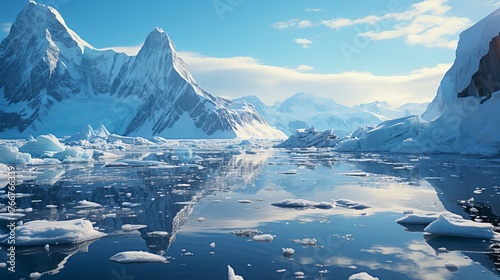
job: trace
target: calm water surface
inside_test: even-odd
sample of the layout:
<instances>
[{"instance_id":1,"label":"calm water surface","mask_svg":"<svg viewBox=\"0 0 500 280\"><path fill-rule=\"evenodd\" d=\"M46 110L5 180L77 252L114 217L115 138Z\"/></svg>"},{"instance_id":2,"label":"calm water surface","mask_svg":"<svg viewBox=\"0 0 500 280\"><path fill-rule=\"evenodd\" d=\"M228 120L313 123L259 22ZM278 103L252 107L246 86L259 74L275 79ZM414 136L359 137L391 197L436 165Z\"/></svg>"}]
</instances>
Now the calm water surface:
<instances>
[{"instance_id":1,"label":"calm water surface","mask_svg":"<svg viewBox=\"0 0 500 280\"><path fill-rule=\"evenodd\" d=\"M406 211L449 211L462 216L498 225L500 213L500 163L496 160L454 156L422 156L375 154L339 154L326 150L280 150L258 146L253 148L256 154L235 154L222 147L228 143L201 146L194 141L176 142L191 147L201 160L185 164L172 158L168 148L142 148L123 152L126 158L164 161L175 167L142 166L116 167L99 160L91 164L68 164L37 166L17 166L17 193L27 194L16 199L20 208L34 208L20 220L27 221L39 219L62 220L85 218L95 223L95 227L108 235L100 239L74 245L53 246L47 251L42 247L16 247L16 273L11 273L5 268L0 268L0 279L28 279L31 272L42 273L41 279L111 279L117 280L160 279L227 279L227 265L231 265L237 273L247 279L296 279L295 272L304 272L304 279L347 279L355 273L366 272L380 279L499 279L500 253L491 248L492 241L442 237L424 237L421 227L404 227L395 222ZM371 208L357 210L338 207L330 209L295 209L274 207L270 204L288 198L301 198L319 202L345 198L369 204ZM168 257L169 263L135 264L119 264L108 259L116 253L129 250L146 251ZM275 237L271 243L262 243L231 233L242 229L255 229ZM83 199L101 204L104 208L83 211L74 207ZM120 230L123 224L146 224L144 229L127 232ZM291 240L315 237L317 244L304 246ZM293 248L296 253L290 257L282 256L282 248ZM147 235L152 231L168 231L168 236L160 237ZM0 263L7 261L6 248L0 248ZM0 231L7 232L7 221L0 221ZM462 205L458 202L474 198L473 204ZM458 269L447 269L446 263L458 265ZM4 193L0 203L8 203ZM46 208L54 204L58 208Z\"/></svg>"}]
</instances>

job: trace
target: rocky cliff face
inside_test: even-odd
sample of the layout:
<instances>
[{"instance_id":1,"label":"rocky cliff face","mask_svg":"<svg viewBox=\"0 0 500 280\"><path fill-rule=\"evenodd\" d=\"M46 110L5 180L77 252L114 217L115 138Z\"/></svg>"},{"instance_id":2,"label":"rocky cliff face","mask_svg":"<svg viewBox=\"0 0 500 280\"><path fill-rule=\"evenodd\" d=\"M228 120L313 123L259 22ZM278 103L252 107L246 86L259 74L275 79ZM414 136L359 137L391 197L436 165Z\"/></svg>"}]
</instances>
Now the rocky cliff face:
<instances>
[{"instance_id":1,"label":"rocky cliff face","mask_svg":"<svg viewBox=\"0 0 500 280\"><path fill-rule=\"evenodd\" d=\"M483 101L490 98L493 92L500 90L500 35L493 38L489 44L488 53L480 59L478 71L473 74L469 85L464 90L457 94L458 97L465 97L472 96L482 98Z\"/></svg>"},{"instance_id":2,"label":"rocky cliff face","mask_svg":"<svg viewBox=\"0 0 500 280\"><path fill-rule=\"evenodd\" d=\"M214 96L202 89L187 70L183 61L176 53L174 45L167 34L157 27L150 33L137 56L95 49L67 27L62 17L55 9L29 1L19 14L8 36L0 45L0 136L8 138L23 137L33 134L51 133L61 136L74 134L88 125L94 126L105 125L112 133L138 135L147 137L157 135L169 138L247 138L251 137L266 138L284 137L283 133L269 126L253 107Z\"/></svg>"}]
</instances>

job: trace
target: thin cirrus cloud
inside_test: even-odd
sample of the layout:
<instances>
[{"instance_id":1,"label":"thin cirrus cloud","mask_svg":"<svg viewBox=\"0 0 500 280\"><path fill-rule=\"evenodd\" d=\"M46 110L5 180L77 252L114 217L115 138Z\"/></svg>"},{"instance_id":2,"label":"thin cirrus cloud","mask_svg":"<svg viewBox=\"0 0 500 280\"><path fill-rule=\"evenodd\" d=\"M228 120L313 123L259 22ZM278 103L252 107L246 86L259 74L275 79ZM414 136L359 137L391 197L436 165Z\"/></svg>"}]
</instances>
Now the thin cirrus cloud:
<instances>
[{"instance_id":1,"label":"thin cirrus cloud","mask_svg":"<svg viewBox=\"0 0 500 280\"><path fill-rule=\"evenodd\" d=\"M280 21L272 24L271 26L276 29L283 29L295 27L302 28L313 27L313 23L312 22L308 20L292 19L291 20L285 21Z\"/></svg>"},{"instance_id":2,"label":"thin cirrus cloud","mask_svg":"<svg viewBox=\"0 0 500 280\"><path fill-rule=\"evenodd\" d=\"M358 33L360 36L364 36L376 41L403 38L408 45L421 45L432 48L437 47L455 49L457 45L457 34L471 25L470 19L463 17L450 16L448 13L452 8L446 4L449 0L422 0L422 1L411 5L407 10L399 11L400 7L394 7L392 12L388 12L382 15L370 15L356 19L342 18L335 18L321 21L320 24L311 24L305 27L310 27L319 25L323 25L336 30L359 25L369 25L370 31ZM278 29L297 27L297 24L281 24ZM297 19L292 20L296 23L302 21ZM273 24L274 29L279 25Z\"/></svg>"}]
</instances>

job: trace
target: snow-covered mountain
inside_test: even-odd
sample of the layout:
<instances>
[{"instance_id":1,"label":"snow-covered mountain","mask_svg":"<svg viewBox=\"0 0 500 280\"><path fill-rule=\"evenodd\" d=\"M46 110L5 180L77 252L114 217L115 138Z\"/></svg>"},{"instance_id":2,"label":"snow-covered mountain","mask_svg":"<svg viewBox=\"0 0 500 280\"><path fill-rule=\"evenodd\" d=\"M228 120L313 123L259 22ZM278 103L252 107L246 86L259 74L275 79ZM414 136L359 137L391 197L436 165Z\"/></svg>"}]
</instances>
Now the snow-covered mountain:
<instances>
[{"instance_id":1,"label":"snow-covered mountain","mask_svg":"<svg viewBox=\"0 0 500 280\"><path fill-rule=\"evenodd\" d=\"M428 104L420 104L410 103L397 108L392 107L387 103L378 101L366 104L362 104L351 107L346 106L336 103L334 100L315 96L311 94L301 93L297 93L289 98L272 106L268 106L260 101L258 97L254 96L248 96L236 99L234 100L239 102L244 101L253 105L258 112L265 118L268 123L284 132L288 135L293 135L296 130L306 128L313 126L319 130L328 130L333 129L335 134L342 137L350 134L360 126L370 125L374 125L386 120L416 114L420 114L424 112Z\"/></svg>"},{"instance_id":2,"label":"snow-covered mountain","mask_svg":"<svg viewBox=\"0 0 500 280\"><path fill-rule=\"evenodd\" d=\"M411 153L457 153L467 155L500 156L500 115L498 111L500 107L500 50L497 45L500 40L500 8L467 30L461 33L454 64L445 75L441 83L435 98L422 116L410 116L387 121L374 126L367 126L358 128L349 139L339 143L334 147L338 151L361 151ZM308 143L301 143L303 147Z\"/></svg>"},{"instance_id":3,"label":"snow-covered mountain","mask_svg":"<svg viewBox=\"0 0 500 280\"><path fill-rule=\"evenodd\" d=\"M111 133L149 137L157 135L169 138L275 138L285 136L281 132L269 126L253 107L243 102L238 103L212 95L201 88L186 69L184 62L176 53L174 45L164 30L156 28L148 35L142 48L136 56L96 49L82 39L66 25L61 15L54 8L29 1L19 14L8 35L0 44L0 137L12 138L51 133L57 136L71 135L90 125L96 127L104 124Z\"/></svg>"}]
</instances>

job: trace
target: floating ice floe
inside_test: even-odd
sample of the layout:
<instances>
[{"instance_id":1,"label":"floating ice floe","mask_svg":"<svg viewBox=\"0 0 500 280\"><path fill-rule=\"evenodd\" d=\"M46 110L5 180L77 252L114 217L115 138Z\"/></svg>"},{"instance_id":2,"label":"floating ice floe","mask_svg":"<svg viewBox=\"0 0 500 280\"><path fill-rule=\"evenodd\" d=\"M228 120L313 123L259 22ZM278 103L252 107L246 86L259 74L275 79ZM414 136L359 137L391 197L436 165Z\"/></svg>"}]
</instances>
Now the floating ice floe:
<instances>
[{"instance_id":1,"label":"floating ice floe","mask_svg":"<svg viewBox=\"0 0 500 280\"><path fill-rule=\"evenodd\" d=\"M12 147L4 145L0 145L0 162L6 164L28 164L32 162L32 158L30 154L20 152L18 148L16 147Z\"/></svg>"},{"instance_id":2,"label":"floating ice floe","mask_svg":"<svg viewBox=\"0 0 500 280\"><path fill-rule=\"evenodd\" d=\"M29 274L29 277L32 279L39 279L42 275L41 273L37 272L33 272Z\"/></svg>"},{"instance_id":3,"label":"floating ice floe","mask_svg":"<svg viewBox=\"0 0 500 280\"><path fill-rule=\"evenodd\" d=\"M348 199L339 199L331 201L337 206L346 208L350 209L361 210L369 208L371 208L371 206L367 204Z\"/></svg>"},{"instance_id":4,"label":"floating ice floe","mask_svg":"<svg viewBox=\"0 0 500 280\"><path fill-rule=\"evenodd\" d=\"M344 176L359 177L365 177L369 175L368 173L364 172L348 172L340 174Z\"/></svg>"},{"instance_id":5,"label":"floating ice floe","mask_svg":"<svg viewBox=\"0 0 500 280\"><path fill-rule=\"evenodd\" d=\"M153 254L148 252L140 251L124 251L126 252L121 252L116 254L111 257L110 256L110 260L120 263L163 263L167 262L167 260L164 256Z\"/></svg>"},{"instance_id":6,"label":"floating ice floe","mask_svg":"<svg viewBox=\"0 0 500 280\"><path fill-rule=\"evenodd\" d=\"M247 238L247 237L251 237L255 235L260 233L260 231L256 229L245 229L241 230L237 230L230 233L233 234L237 236Z\"/></svg>"},{"instance_id":7,"label":"floating ice floe","mask_svg":"<svg viewBox=\"0 0 500 280\"><path fill-rule=\"evenodd\" d=\"M307 129L300 129L296 130L292 136L291 136L285 141L275 146L278 148L302 148L315 147L319 148L330 147L334 147L341 140L335 135L334 135L332 130L329 130L321 132L316 131L315 126Z\"/></svg>"},{"instance_id":8,"label":"floating ice floe","mask_svg":"<svg viewBox=\"0 0 500 280\"><path fill-rule=\"evenodd\" d=\"M317 240L314 238L306 238L302 239L292 239L291 241L298 244L305 245L317 245Z\"/></svg>"},{"instance_id":9,"label":"floating ice floe","mask_svg":"<svg viewBox=\"0 0 500 280\"><path fill-rule=\"evenodd\" d=\"M15 228L16 244L18 246L31 246L51 244L74 244L103 237L105 234L95 230L89 220L81 219L74 219L76 220L58 221L36 220L27 222ZM7 244L8 240L8 235L0 235L0 244Z\"/></svg>"},{"instance_id":10,"label":"floating ice floe","mask_svg":"<svg viewBox=\"0 0 500 280\"><path fill-rule=\"evenodd\" d=\"M34 139L34 138L29 140L22 146L19 149L20 152L29 154L35 158L53 158L57 159L61 161L70 162L84 162L93 161L93 150L87 150L80 147L68 147L61 143L59 141L53 134L49 134L47 135L41 135Z\"/></svg>"},{"instance_id":11,"label":"floating ice floe","mask_svg":"<svg viewBox=\"0 0 500 280\"><path fill-rule=\"evenodd\" d=\"M493 225L485 223L481 223L468 220L452 218L445 215L440 215L437 220L434 221L425 228L424 231L431 234L453 236L469 238L487 239L490 240L500 236L493 231Z\"/></svg>"},{"instance_id":12,"label":"floating ice floe","mask_svg":"<svg viewBox=\"0 0 500 280\"><path fill-rule=\"evenodd\" d=\"M228 280L244 280L244 278L242 276L236 275L233 268L229 265L228 266Z\"/></svg>"},{"instance_id":13,"label":"floating ice floe","mask_svg":"<svg viewBox=\"0 0 500 280\"><path fill-rule=\"evenodd\" d=\"M315 208L328 209L333 207L335 206L331 203L327 202L316 202L304 199L285 199L278 202L272 203L271 205L279 207L290 208Z\"/></svg>"},{"instance_id":14,"label":"floating ice floe","mask_svg":"<svg viewBox=\"0 0 500 280\"><path fill-rule=\"evenodd\" d=\"M397 223L402 224L426 225L427 225L433 222L438 219L440 215L442 215L455 219L462 219L462 217L458 215L448 212L430 212L426 213L409 213L407 214L403 217L396 220Z\"/></svg>"},{"instance_id":15,"label":"floating ice floe","mask_svg":"<svg viewBox=\"0 0 500 280\"><path fill-rule=\"evenodd\" d=\"M293 256L295 252L296 251L292 248L282 248L282 252L283 256L288 258Z\"/></svg>"},{"instance_id":16,"label":"floating ice floe","mask_svg":"<svg viewBox=\"0 0 500 280\"><path fill-rule=\"evenodd\" d=\"M122 225L122 231L128 232L136 230L138 230L142 229L147 228L147 225L133 224L126 224Z\"/></svg>"},{"instance_id":17,"label":"floating ice floe","mask_svg":"<svg viewBox=\"0 0 500 280\"><path fill-rule=\"evenodd\" d=\"M380 278L374 277L365 272L360 272L362 273L359 273L352 275L347 279L349 280L377 280Z\"/></svg>"},{"instance_id":18,"label":"floating ice floe","mask_svg":"<svg viewBox=\"0 0 500 280\"><path fill-rule=\"evenodd\" d=\"M147 235L152 236L164 237L168 236L169 233L165 231L155 231L151 232L148 232Z\"/></svg>"},{"instance_id":19,"label":"floating ice floe","mask_svg":"<svg viewBox=\"0 0 500 280\"><path fill-rule=\"evenodd\" d=\"M118 143L120 142L125 144L134 145L153 145L154 143L144 138L140 137L120 136L121 135L111 134L108 137L109 142L114 143Z\"/></svg>"},{"instance_id":20,"label":"floating ice floe","mask_svg":"<svg viewBox=\"0 0 500 280\"><path fill-rule=\"evenodd\" d=\"M255 241L261 242L265 242L268 243L273 241L273 236L269 234L264 234L260 235L254 235L252 239Z\"/></svg>"},{"instance_id":21,"label":"floating ice floe","mask_svg":"<svg viewBox=\"0 0 500 280\"><path fill-rule=\"evenodd\" d=\"M81 200L83 201L79 201L77 206L73 207L76 209L89 209L98 208L102 208L104 207L100 204L93 202L85 200Z\"/></svg>"},{"instance_id":22,"label":"floating ice floe","mask_svg":"<svg viewBox=\"0 0 500 280\"><path fill-rule=\"evenodd\" d=\"M238 203L245 204L249 204L254 202L251 200L238 200Z\"/></svg>"}]
</instances>

